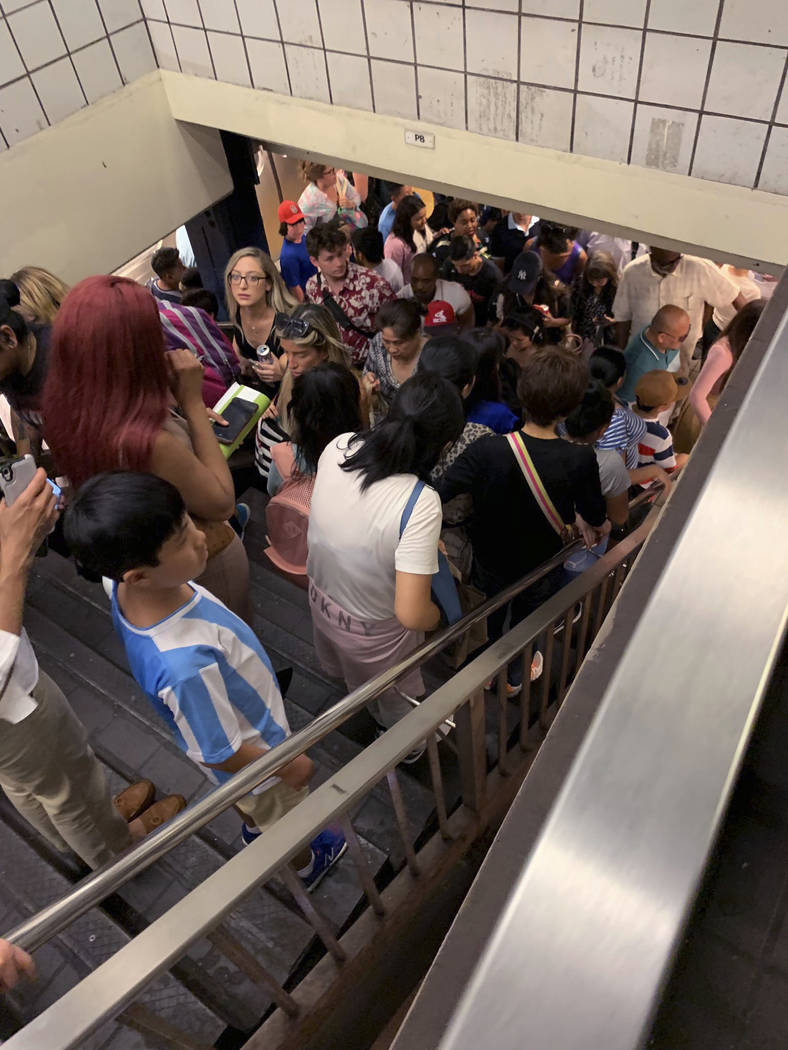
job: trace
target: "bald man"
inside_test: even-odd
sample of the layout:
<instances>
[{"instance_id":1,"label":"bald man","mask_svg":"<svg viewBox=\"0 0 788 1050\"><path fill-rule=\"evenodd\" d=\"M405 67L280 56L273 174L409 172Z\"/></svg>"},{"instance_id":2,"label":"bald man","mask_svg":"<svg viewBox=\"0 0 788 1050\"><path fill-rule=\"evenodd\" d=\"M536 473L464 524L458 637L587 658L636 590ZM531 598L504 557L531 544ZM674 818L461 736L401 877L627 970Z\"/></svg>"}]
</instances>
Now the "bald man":
<instances>
[{"instance_id":1,"label":"bald man","mask_svg":"<svg viewBox=\"0 0 788 1050\"><path fill-rule=\"evenodd\" d=\"M616 325L618 345L623 349L627 346L633 332L637 333L646 326L660 307L671 304L683 307L690 316L690 325L685 342L681 347L679 370L685 375L689 374L691 360L702 332L706 304L715 309L733 306L735 310L740 309L746 301L739 288L725 274L705 259L662 248L652 247L648 254L634 260L625 267L619 283L613 309Z\"/></svg>"},{"instance_id":2,"label":"bald man","mask_svg":"<svg viewBox=\"0 0 788 1050\"><path fill-rule=\"evenodd\" d=\"M622 401L631 402L635 400L635 389L639 380L644 374L656 370L677 371L680 366L680 350L687 340L691 329L691 320L687 311L680 307L668 304L660 308L653 317L650 323L640 330L630 341L625 350L627 368L624 382L617 395Z\"/></svg>"},{"instance_id":3,"label":"bald man","mask_svg":"<svg viewBox=\"0 0 788 1050\"><path fill-rule=\"evenodd\" d=\"M422 317L426 316L428 305L435 300L447 302L452 306L461 330L472 327L474 319L474 311L470 296L461 284L439 277L437 263L434 257L426 253L420 253L415 256L412 267L411 283L402 288L397 298L414 299L419 303Z\"/></svg>"}]
</instances>

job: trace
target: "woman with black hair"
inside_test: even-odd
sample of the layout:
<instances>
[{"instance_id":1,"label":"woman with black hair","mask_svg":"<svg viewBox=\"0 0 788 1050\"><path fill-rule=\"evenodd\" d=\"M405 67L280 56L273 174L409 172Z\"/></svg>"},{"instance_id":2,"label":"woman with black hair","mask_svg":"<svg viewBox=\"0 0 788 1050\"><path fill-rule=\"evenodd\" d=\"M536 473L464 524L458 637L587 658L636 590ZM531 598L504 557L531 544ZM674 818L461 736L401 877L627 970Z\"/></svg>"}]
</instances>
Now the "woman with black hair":
<instances>
[{"instance_id":1,"label":"woman with black hair","mask_svg":"<svg viewBox=\"0 0 788 1050\"><path fill-rule=\"evenodd\" d=\"M411 299L397 299L382 306L375 317L376 336L371 342L364 367L362 380L368 393L377 395L379 401L378 418L385 415L393 397L400 385L415 373L421 351L427 341L421 330L422 318L418 303Z\"/></svg>"},{"instance_id":2,"label":"woman with black hair","mask_svg":"<svg viewBox=\"0 0 788 1050\"><path fill-rule=\"evenodd\" d=\"M397 206L391 232L384 243L384 257L395 261L402 271L404 284L410 284L412 263L414 255L427 250L433 238L432 232L427 225L427 211L421 199L412 193L403 198Z\"/></svg>"},{"instance_id":3,"label":"woman with black hair","mask_svg":"<svg viewBox=\"0 0 788 1050\"><path fill-rule=\"evenodd\" d=\"M439 497L429 484L429 475L444 448L459 437L465 420L459 393L449 382L434 375L419 373L396 390L387 418L370 431L342 435L328 445L320 458L311 507L308 537L309 552L307 568L315 648L326 673L343 679L351 691L411 653L440 622L440 611L431 598L431 578L438 568L437 551L442 517ZM411 709L399 690L413 698L425 692L421 674L416 669L371 704L371 713L380 726L388 728Z\"/></svg>"},{"instance_id":4,"label":"woman with black hair","mask_svg":"<svg viewBox=\"0 0 788 1050\"><path fill-rule=\"evenodd\" d=\"M465 337L477 354L476 378L466 405L466 416L469 421L485 425L498 434L510 433L518 427L521 418L504 403L503 399L500 369L507 346L507 341L501 330L488 328L477 328L470 331Z\"/></svg>"},{"instance_id":5,"label":"woman with black hair","mask_svg":"<svg viewBox=\"0 0 788 1050\"><path fill-rule=\"evenodd\" d=\"M348 367L333 361L327 361L301 374L293 381L288 410L291 441L273 446L267 485L269 495L274 496L286 481L295 474L310 476L316 473L318 460L328 444L340 434L358 430L361 426L360 391L358 381Z\"/></svg>"}]
</instances>

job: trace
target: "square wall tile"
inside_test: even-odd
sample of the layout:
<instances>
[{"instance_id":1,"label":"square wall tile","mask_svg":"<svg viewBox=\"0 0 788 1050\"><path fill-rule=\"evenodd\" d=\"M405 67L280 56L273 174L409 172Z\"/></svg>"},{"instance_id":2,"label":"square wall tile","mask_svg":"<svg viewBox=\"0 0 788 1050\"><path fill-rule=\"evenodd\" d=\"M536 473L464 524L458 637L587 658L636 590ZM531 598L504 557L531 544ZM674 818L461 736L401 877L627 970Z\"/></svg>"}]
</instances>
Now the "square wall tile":
<instances>
[{"instance_id":1,"label":"square wall tile","mask_svg":"<svg viewBox=\"0 0 788 1050\"><path fill-rule=\"evenodd\" d=\"M203 24L197 0L164 0L168 18L169 21L174 24L184 25L196 28L202 28Z\"/></svg>"},{"instance_id":2,"label":"square wall tile","mask_svg":"<svg viewBox=\"0 0 788 1050\"><path fill-rule=\"evenodd\" d=\"M444 126L464 130L466 125L464 75L460 73L439 69L418 67L419 110L421 119Z\"/></svg>"},{"instance_id":3,"label":"square wall tile","mask_svg":"<svg viewBox=\"0 0 788 1050\"><path fill-rule=\"evenodd\" d=\"M103 39L85 48L72 57L81 84L89 103L92 103L122 86L122 81L108 41Z\"/></svg>"},{"instance_id":4,"label":"square wall tile","mask_svg":"<svg viewBox=\"0 0 788 1050\"><path fill-rule=\"evenodd\" d=\"M467 72L500 77L509 80L517 80L518 21L515 15L484 12L467 9L465 15L467 63Z\"/></svg>"},{"instance_id":5,"label":"square wall tile","mask_svg":"<svg viewBox=\"0 0 788 1050\"><path fill-rule=\"evenodd\" d=\"M698 108L701 102L708 69L711 46L711 41L665 34L647 33L639 96L640 100L658 104Z\"/></svg>"},{"instance_id":6,"label":"square wall tile","mask_svg":"<svg viewBox=\"0 0 788 1050\"><path fill-rule=\"evenodd\" d=\"M415 71L413 67L376 59L372 59L371 66L375 112L416 120L418 115L415 80Z\"/></svg>"},{"instance_id":7,"label":"square wall tile","mask_svg":"<svg viewBox=\"0 0 788 1050\"><path fill-rule=\"evenodd\" d=\"M29 5L30 0L0 0L0 13L4 12L7 15Z\"/></svg>"},{"instance_id":8,"label":"square wall tile","mask_svg":"<svg viewBox=\"0 0 788 1050\"><path fill-rule=\"evenodd\" d=\"M573 101L573 93L566 91L557 91L523 84L520 88L520 111L519 142L568 152L570 148Z\"/></svg>"},{"instance_id":9,"label":"square wall tile","mask_svg":"<svg viewBox=\"0 0 788 1050\"><path fill-rule=\"evenodd\" d=\"M73 51L105 36L105 30L96 3L92 0L52 0L53 8L69 50Z\"/></svg>"},{"instance_id":10,"label":"square wall tile","mask_svg":"<svg viewBox=\"0 0 788 1050\"><path fill-rule=\"evenodd\" d=\"M686 33L713 36L720 0L692 0L692 4L684 0L651 0L648 23L648 28L677 33Z\"/></svg>"},{"instance_id":11,"label":"square wall tile","mask_svg":"<svg viewBox=\"0 0 788 1050\"><path fill-rule=\"evenodd\" d=\"M141 0L142 11L145 18L166 21L167 17L163 0Z\"/></svg>"},{"instance_id":12,"label":"square wall tile","mask_svg":"<svg viewBox=\"0 0 788 1050\"><path fill-rule=\"evenodd\" d=\"M757 4L749 0L725 0L725 4L719 32L720 37L741 41L758 42L784 46L788 45L788 20L784 0L758 0Z\"/></svg>"},{"instance_id":13,"label":"square wall tile","mask_svg":"<svg viewBox=\"0 0 788 1050\"><path fill-rule=\"evenodd\" d=\"M326 49L362 54L366 54L367 50L362 13L361 0L318 0L318 4Z\"/></svg>"},{"instance_id":14,"label":"square wall tile","mask_svg":"<svg viewBox=\"0 0 788 1050\"><path fill-rule=\"evenodd\" d=\"M463 21L462 9L429 3L414 3L413 8L414 13L416 58L419 63L445 69L463 70L464 66Z\"/></svg>"},{"instance_id":15,"label":"square wall tile","mask_svg":"<svg viewBox=\"0 0 788 1050\"><path fill-rule=\"evenodd\" d=\"M632 164L653 168L673 173L687 174L698 120L697 114L685 111L644 105L637 105L631 160Z\"/></svg>"},{"instance_id":16,"label":"square wall tile","mask_svg":"<svg viewBox=\"0 0 788 1050\"><path fill-rule=\"evenodd\" d=\"M253 84L254 88L269 90L286 95L290 95L290 89L282 45L279 43L249 38L245 41L252 73Z\"/></svg>"},{"instance_id":17,"label":"square wall tile","mask_svg":"<svg viewBox=\"0 0 788 1050\"><path fill-rule=\"evenodd\" d=\"M138 0L98 0L101 12L109 34L141 20L141 10Z\"/></svg>"},{"instance_id":18,"label":"square wall tile","mask_svg":"<svg viewBox=\"0 0 788 1050\"><path fill-rule=\"evenodd\" d=\"M38 3L8 16L7 21L28 70L37 68L60 57L66 53L66 45L50 7L49 3Z\"/></svg>"},{"instance_id":19,"label":"square wall tile","mask_svg":"<svg viewBox=\"0 0 788 1050\"><path fill-rule=\"evenodd\" d=\"M781 98L778 107L776 117L777 122L783 124L788 124L788 77L783 85Z\"/></svg>"},{"instance_id":20,"label":"square wall tile","mask_svg":"<svg viewBox=\"0 0 788 1050\"><path fill-rule=\"evenodd\" d=\"M326 56L328 66L331 96L333 104L368 110L373 110L369 65L367 58L357 55L329 53Z\"/></svg>"},{"instance_id":21,"label":"square wall tile","mask_svg":"<svg viewBox=\"0 0 788 1050\"><path fill-rule=\"evenodd\" d=\"M293 45L285 45L285 53L293 96L324 102L330 102L324 52L321 50Z\"/></svg>"},{"instance_id":22,"label":"square wall tile","mask_svg":"<svg viewBox=\"0 0 788 1050\"><path fill-rule=\"evenodd\" d=\"M209 46L213 60L217 80L242 86L252 86L242 36L208 31L207 36Z\"/></svg>"},{"instance_id":23,"label":"square wall tile","mask_svg":"<svg viewBox=\"0 0 788 1050\"><path fill-rule=\"evenodd\" d=\"M70 115L87 104L70 58L64 58L32 74L31 78L50 123L53 124Z\"/></svg>"},{"instance_id":24,"label":"square wall tile","mask_svg":"<svg viewBox=\"0 0 788 1050\"><path fill-rule=\"evenodd\" d=\"M175 25L171 28L182 72L205 77L215 78L205 31L192 28Z\"/></svg>"},{"instance_id":25,"label":"square wall tile","mask_svg":"<svg viewBox=\"0 0 788 1050\"><path fill-rule=\"evenodd\" d=\"M584 22L597 22L609 24L642 28L645 21L646 0L584 0L583 17Z\"/></svg>"},{"instance_id":26,"label":"square wall tile","mask_svg":"<svg viewBox=\"0 0 788 1050\"><path fill-rule=\"evenodd\" d=\"M277 5L283 41L317 47L323 46L317 11L316 0L285 0Z\"/></svg>"},{"instance_id":27,"label":"square wall tile","mask_svg":"<svg viewBox=\"0 0 788 1050\"><path fill-rule=\"evenodd\" d=\"M716 47L706 99L704 107L707 111L766 120L770 120L776 102L785 65L786 52L782 49L720 41Z\"/></svg>"},{"instance_id":28,"label":"square wall tile","mask_svg":"<svg viewBox=\"0 0 788 1050\"><path fill-rule=\"evenodd\" d=\"M414 56L410 10L410 4L397 0L365 0L364 6L370 55L377 57L405 61L412 61Z\"/></svg>"},{"instance_id":29,"label":"square wall tile","mask_svg":"<svg viewBox=\"0 0 788 1050\"><path fill-rule=\"evenodd\" d=\"M770 192L788 195L788 128L772 127L765 158L758 185L759 189Z\"/></svg>"},{"instance_id":30,"label":"square wall tile","mask_svg":"<svg viewBox=\"0 0 788 1050\"><path fill-rule=\"evenodd\" d=\"M522 13L527 14L532 14L549 16L557 18L579 19L579 0L522 0Z\"/></svg>"},{"instance_id":31,"label":"square wall tile","mask_svg":"<svg viewBox=\"0 0 788 1050\"><path fill-rule=\"evenodd\" d=\"M633 29L584 25L581 42L579 66L578 89L582 91L597 92L601 94L631 98L635 97L642 39L642 33Z\"/></svg>"},{"instance_id":32,"label":"square wall tile","mask_svg":"<svg viewBox=\"0 0 788 1050\"><path fill-rule=\"evenodd\" d=\"M578 23L542 18L526 17L521 20L521 44L520 81L559 87L574 88L577 59Z\"/></svg>"},{"instance_id":33,"label":"square wall tile","mask_svg":"<svg viewBox=\"0 0 788 1050\"><path fill-rule=\"evenodd\" d=\"M753 187L767 131L766 125L731 118L705 115L701 117L701 124L691 173L693 177L749 187Z\"/></svg>"},{"instance_id":34,"label":"square wall tile","mask_svg":"<svg viewBox=\"0 0 788 1050\"><path fill-rule=\"evenodd\" d=\"M129 83L138 78L147 74L156 68L156 62L144 22L139 22L118 32L111 34L110 38L118 63L124 83Z\"/></svg>"},{"instance_id":35,"label":"square wall tile","mask_svg":"<svg viewBox=\"0 0 788 1050\"><path fill-rule=\"evenodd\" d=\"M24 74L25 70L21 57L8 28L5 21L0 21L0 82L5 83L16 79Z\"/></svg>"},{"instance_id":36,"label":"square wall tile","mask_svg":"<svg viewBox=\"0 0 788 1050\"><path fill-rule=\"evenodd\" d=\"M490 136L512 140L516 139L516 84L480 77L468 76L468 130Z\"/></svg>"},{"instance_id":37,"label":"square wall tile","mask_svg":"<svg viewBox=\"0 0 788 1050\"><path fill-rule=\"evenodd\" d=\"M517 12L519 8L518 4L518 0L466 0L466 7L488 10Z\"/></svg>"},{"instance_id":38,"label":"square wall tile","mask_svg":"<svg viewBox=\"0 0 788 1050\"><path fill-rule=\"evenodd\" d=\"M170 25L165 23L150 20L147 25L152 41L157 64L159 68L175 71L179 71L180 67Z\"/></svg>"},{"instance_id":39,"label":"square wall tile","mask_svg":"<svg viewBox=\"0 0 788 1050\"><path fill-rule=\"evenodd\" d=\"M0 128L10 146L49 126L48 121L39 103L29 78L26 77L0 89Z\"/></svg>"},{"instance_id":40,"label":"square wall tile","mask_svg":"<svg viewBox=\"0 0 788 1050\"><path fill-rule=\"evenodd\" d=\"M233 0L198 0L205 30L216 30L231 33L240 33L240 27Z\"/></svg>"},{"instance_id":41,"label":"square wall tile","mask_svg":"<svg viewBox=\"0 0 788 1050\"><path fill-rule=\"evenodd\" d=\"M255 37L279 40L280 36L278 21L273 0L235 0L243 34Z\"/></svg>"},{"instance_id":42,"label":"square wall tile","mask_svg":"<svg viewBox=\"0 0 788 1050\"><path fill-rule=\"evenodd\" d=\"M573 152L589 156L625 163L627 161L634 107L633 103L619 99L603 98L578 94L576 102Z\"/></svg>"}]
</instances>

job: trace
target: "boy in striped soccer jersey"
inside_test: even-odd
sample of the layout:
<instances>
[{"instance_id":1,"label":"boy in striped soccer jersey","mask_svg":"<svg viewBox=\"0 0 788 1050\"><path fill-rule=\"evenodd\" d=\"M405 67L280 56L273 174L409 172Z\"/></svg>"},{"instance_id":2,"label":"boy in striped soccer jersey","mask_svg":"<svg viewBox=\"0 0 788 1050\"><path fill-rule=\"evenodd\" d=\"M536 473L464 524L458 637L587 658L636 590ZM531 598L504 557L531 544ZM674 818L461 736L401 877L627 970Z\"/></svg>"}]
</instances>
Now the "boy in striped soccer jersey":
<instances>
[{"instance_id":1,"label":"boy in striped soccer jersey","mask_svg":"<svg viewBox=\"0 0 788 1050\"><path fill-rule=\"evenodd\" d=\"M124 644L133 676L171 730L177 746L219 784L291 735L282 698L270 660L251 628L193 580L203 572L207 558L206 538L193 523L176 488L169 483L150 474L120 472L95 476L83 485L66 514L66 539L84 575L112 579L112 620ZM241 829L246 845L306 797L314 763L304 753L236 803L246 820ZM307 889L312 890L347 848L342 833L327 828L293 862Z\"/></svg>"}]
</instances>

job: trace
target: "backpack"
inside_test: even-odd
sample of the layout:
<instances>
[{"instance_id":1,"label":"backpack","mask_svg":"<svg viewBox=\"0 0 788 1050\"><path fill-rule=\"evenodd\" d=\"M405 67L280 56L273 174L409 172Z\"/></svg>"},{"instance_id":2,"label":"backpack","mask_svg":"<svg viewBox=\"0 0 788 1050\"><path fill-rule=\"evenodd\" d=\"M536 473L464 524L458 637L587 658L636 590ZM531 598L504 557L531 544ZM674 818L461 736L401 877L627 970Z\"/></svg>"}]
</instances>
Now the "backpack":
<instances>
[{"instance_id":1,"label":"backpack","mask_svg":"<svg viewBox=\"0 0 788 1050\"><path fill-rule=\"evenodd\" d=\"M264 552L276 567L288 576L297 577L296 581L306 587L307 536L311 501L315 480L314 475L302 475L297 472L291 443L283 442L271 448L272 459L284 480L282 487L269 501L266 510L267 537L269 545Z\"/></svg>"}]
</instances>

